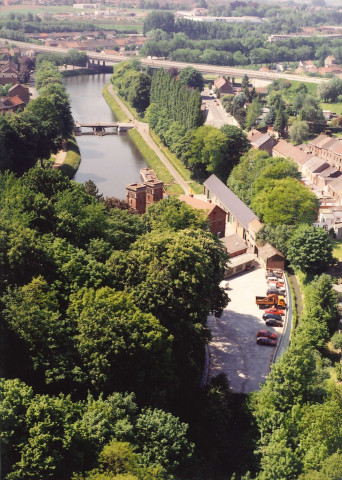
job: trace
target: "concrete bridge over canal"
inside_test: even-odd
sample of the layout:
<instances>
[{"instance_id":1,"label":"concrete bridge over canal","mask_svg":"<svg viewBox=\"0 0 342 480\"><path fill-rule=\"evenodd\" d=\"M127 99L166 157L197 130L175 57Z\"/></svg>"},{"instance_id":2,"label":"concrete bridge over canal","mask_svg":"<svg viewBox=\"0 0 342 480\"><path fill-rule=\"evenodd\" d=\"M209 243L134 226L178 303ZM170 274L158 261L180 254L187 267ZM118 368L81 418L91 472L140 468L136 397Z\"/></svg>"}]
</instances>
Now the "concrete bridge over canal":
<instances>
[{"instance_id":1,"label":"concrete bridge over canal","mask_svg":"<svg viewBox=\"0 0 342 480\"><path fill-rule=\"evenodd\" d=\"M75 122L74 129L74 133L76 136L83 135L97 135L101 136L112 133L119 133L133 128L136 126L131 122L107 122L103 123L99 122ZM116 129L116 132L109 132L105 129L110 128ZM91 129L91 131L85 131L81 129Z\"/></svg>"}]
</instances>

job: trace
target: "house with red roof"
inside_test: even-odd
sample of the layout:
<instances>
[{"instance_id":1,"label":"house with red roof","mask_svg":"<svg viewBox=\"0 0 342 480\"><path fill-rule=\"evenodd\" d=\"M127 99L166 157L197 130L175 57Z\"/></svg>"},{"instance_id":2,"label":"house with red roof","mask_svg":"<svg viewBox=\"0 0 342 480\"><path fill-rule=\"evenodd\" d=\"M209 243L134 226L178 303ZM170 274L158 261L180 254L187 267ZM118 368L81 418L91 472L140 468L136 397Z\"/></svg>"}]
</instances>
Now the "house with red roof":
<instances>
[{"instance_id":1,"label":"house with red roof","mask_svg":"<svg viewBox=\"0 0 342 480\"><path fill-rule=\"evenodd\" d=\"M193 195L181 195L179 198L180 201L183 201L192 207L199 210L203 210L207 215L210 227L211 232L219 237L224 237L225 233L226 216L226 212L214 203L206 201L204 201L194 197Z\"/></svg>"}]
</instances>

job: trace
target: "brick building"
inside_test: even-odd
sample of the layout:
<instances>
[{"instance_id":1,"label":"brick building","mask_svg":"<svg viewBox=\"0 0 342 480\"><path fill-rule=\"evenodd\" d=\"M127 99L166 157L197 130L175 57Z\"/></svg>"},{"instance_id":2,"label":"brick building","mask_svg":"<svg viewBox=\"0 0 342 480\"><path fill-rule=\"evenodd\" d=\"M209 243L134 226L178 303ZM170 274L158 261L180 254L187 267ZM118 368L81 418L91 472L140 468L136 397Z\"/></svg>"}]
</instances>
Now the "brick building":
<instances>
[{"instance_id":1,"label":"brick building","mask_svg":"<svg viewBox=\"0 0 342 480\"><path fill-rule=\"evenodd\" d=\"M277 141L267 133L263 133L255 129L253 129L248 133L247 137L251 144L252 148L266 151L271 157L272 155L272 150L275 145L276 145Z\"/></svg>"},{"instance_id":2,"label":"brick building","mask_svg":"<svg viewBox=\"0 0 342 480\"><path fill-rule=\"evenodd\" d=\"M225 233L226 214L225 211L213 203L204 201L193 197L194 196L180 195L179 200L183 201L192 207L196 209L204 210L207 214L211 232L219 237L224 237Z\"/></svg>"},{"instance_id":3,"label":"brick building","mask_svg":"<svg viewBox=\"0 0 342 480\"><path fill-rule=\"evenodd\" d=\"M234 89L232 85L229 81L229 80L224 77L225 76L221 77L221 75L216 81L215 79L214 85L218 90L220 93L221 94L235 94Z\"/></svg>"},{"instance_id":4,"label":"brick building","mask_svg":"<svg viewBox=\"0 0 342 480\"><path fill-rule=\"evenodd\" d=\"M164 195L164 186L163 182L159 180L152 169L146 168L140 170L142 183L133 183L126 186L126 200L129 206L133 208L138 214L142 214L146 212L147 207L152 204L163 199Z\"/></svg>"}]
</instances>

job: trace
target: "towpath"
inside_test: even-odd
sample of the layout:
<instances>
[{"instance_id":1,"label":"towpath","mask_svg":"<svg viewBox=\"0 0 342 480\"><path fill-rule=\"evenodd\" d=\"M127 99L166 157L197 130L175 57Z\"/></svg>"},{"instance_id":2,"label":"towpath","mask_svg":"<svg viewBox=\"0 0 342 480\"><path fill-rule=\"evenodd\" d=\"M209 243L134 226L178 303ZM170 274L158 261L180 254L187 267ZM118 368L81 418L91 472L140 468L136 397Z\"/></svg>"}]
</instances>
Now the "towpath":
<instances>
[{"instance_id":1,"label":"towpath","mask_svg":"<svg viewBox=\"0 0 342 480\"><path fill-rule=\"evenodd\" d=\"M149 133L149 125L146 123L137 120L123 103L115 92L111 83L108 87L108 90L120 107L131 121L135 124L137 130L149 147L156 153L160 160L165 166L169 171L174 178L175 182L179 184L187 195L190 193L190 189L189 185L178 172L175 168L161 151L155 143Z\"/></svg>"}]
</instances>

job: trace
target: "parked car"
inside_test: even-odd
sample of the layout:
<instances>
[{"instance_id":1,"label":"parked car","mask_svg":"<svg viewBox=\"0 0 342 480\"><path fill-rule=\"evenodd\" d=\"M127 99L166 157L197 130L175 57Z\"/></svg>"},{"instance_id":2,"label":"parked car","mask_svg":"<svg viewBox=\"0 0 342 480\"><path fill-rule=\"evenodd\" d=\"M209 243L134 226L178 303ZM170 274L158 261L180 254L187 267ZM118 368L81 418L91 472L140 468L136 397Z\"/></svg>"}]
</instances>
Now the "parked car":
<instances>
[{"instance_id":1,"label":"parked car","mask_svg":"<svg viewBox=\"0 0 342 480\"><path fill-rule=\"evenodd\" d=\"M262 320L274 319L281 321L283 321L281 315L277 315L273 313L264 313L262 317L264 319Z\"/></svg>"},{"instance_id":2,"label":"parked car","mask_svg":"<svg viewBox=\"0 0 342 480\"><path fill-rule=\"evenodd\" d=\"M227 280L223 280L222 282L221 280L220 287L224 289L229 289L229 282Z\"/></svg>"},{"instance_id":3,"label":"parked car","mask_svg":"<svg viewBox=\"0 0 342 480\"><path fill-rule=\"evenodd\" d=\"M279 278L273 275L269 274L270 275L266 275L266 278L267 282L275 282L279 281Z\"/></svg>"},{"instance_id":4,"label":"parked car","mask_svg":"<svg viewBox=\"0 0 342 480\"><path fill-rule=\"evenodd\" d=\"M281 309L278 309L274 307L270 308L265 310L265 314L272 314L284 316L285 315L285 311Z\"/></svg>"},{"instance_id":5,"label":"parked car","mask_svg":"<svg viewBox=\"0 0 342 480\"><path fill-rule=\"evenodd\" d=\"M267 290L266 294L267 296L273 294L281 295L285 295L286 293L285 289L283 288L271 288Z\"/></svg>"},{"instance_id":6,"label":"parked car","mask_svg":"<svg viewBox=\"0 0 342 480\"><path fill-rule=\"evenodd\" d=\"M273 347L277 345L277 341L273 339L266 337L258 337L256 341L257 343L257 344L261 345L272 346Z\"/></svg>"},{"instance_id":7,"label":"parked car","mask_svg":"<svg viewBox=\"0 0 342 480\"><path fill-rule=\"evenodd\" d=\"M266 321L266 325L269 326L277 327L281 327L283 326L282 322L276 319L270 318L272 319L267 319Z\"/></svg>"},{"instance_id":8,"label":"parked car","mask_svg":"<svg viewBox=\"0 0 342 480\"><path fill-rule=\"evenodd\" d=\"M261 330L257 332L257 337L265 337L270 338L276 340L277 338L277 334L269 331L267 330Z\"/></svg>"}]
</instances>

